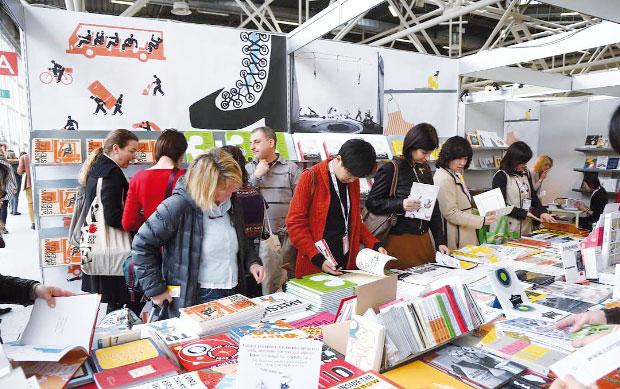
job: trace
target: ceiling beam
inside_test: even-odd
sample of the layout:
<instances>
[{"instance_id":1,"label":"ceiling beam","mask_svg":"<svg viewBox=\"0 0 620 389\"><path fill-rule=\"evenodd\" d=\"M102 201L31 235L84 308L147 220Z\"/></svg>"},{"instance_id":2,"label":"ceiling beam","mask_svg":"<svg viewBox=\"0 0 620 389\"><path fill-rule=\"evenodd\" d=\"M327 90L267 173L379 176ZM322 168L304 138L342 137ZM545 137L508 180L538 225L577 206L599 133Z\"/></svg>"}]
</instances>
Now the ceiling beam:
<instances>
[{"instance_id":1,"label":"ceiling beam","mask_svg":"<svg viewBox=\"0 0 620 389\"><path fill-rule=\"evenodd\" d=\"M287 53L291 53L326 34L333 30L337 27L355 18L359 15L368 11L385 0L337 0L317 14L296 28L287 35Z\"/></svg>"},{"instance_id":2,"label":"ceiling beam","mask_svg":"<svg viewBox=\"0 0 620 389\"><path fill-rule=\"evenodd\" d=\"M533 85L563 90L571 90L572 86L572 80L570 76L566 76L559 74L531 70L523 68L505 66L471 73L467 74L467 77L482 78L489 80L523 84L528 85Z\"/></svg>"},{"instance_id":3,"label":"ceiling beam","mask_svg":"<svg viewBox=\"0 0 620 389\"><path fill-rule=\"evenodd\" d=\"M564 54L609 44L616 44L620 35L620 24L604 21L596 25L574 31L569 31L551 36L533 40L510 46L482 52L459 59L459 66L461 74L465 74L481 70L490 69L511 64L527 62L556 55Z\"/></svg>"},{"instance_id":4,"label":"ceiling beam","mask_svg":"<svg viewBox=\"0 0 620 389\"><path fill-rule=\"evenodd\" d=\"M121 13L120 16L131 17L135 15L147 4L147 0L136 0L135 2Z\"/></svg>"},{"instance_id":5,"label":"ceiling beam","mask_svg":"<svg viewBox=\"0 0 620 389\"><path fill-rule=\"evenodd\" d=\"M582 0L541 0L542 2L582 13L615 22L620 23L620 8L617 0L590 0L586 1Z\"/></svg>"},{"instance_id":6,"label":"ceiling beam","mask_svg":"<svg viewBox=\"0 0 620 389\"><path fill-rule=\"evenodd\" d=\"M573 76L573 90L591 90L614 86L620 86L620 71L616 70L611 70L607 71L604 71L578 75Z\"/></svg>"}]
</instances>

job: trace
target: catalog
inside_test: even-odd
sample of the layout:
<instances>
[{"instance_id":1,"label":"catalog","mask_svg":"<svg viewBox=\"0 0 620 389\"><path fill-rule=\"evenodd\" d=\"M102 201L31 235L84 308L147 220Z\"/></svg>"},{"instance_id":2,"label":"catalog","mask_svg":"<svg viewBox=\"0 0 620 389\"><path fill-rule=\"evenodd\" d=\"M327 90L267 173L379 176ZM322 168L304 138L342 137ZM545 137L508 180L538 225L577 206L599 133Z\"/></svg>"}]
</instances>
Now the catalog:
<instances>
[{"instance_id":1,"label":"catalog","mask_svg":"<svg viewBox=\"0 0 620 389\"><path fill-rule=\"evenodd\" d=\"M249 337L243 337L240 344L238 373L237 374L237 389L256 388L280 388L284 387L292 389L316 388L319 384L319 377L321 364L322 342L312 339L265 339Z\"/></svg>"},{"instance_id":2,"label":"catalog","mask_svg":"<svg viewBox=\"0 0 620 389\"><path fill-rule=\"evenodd\" d=\"M32 161L35 164L78 164L82 162L81 153L81 139L52 139L34 138L32 141L33 146Z\"/></svg>"},{"instance_id":3,"label":"catalog","mask_svg":"<svg viewBox=\"0 0 620 389\"><path fill-rule=\"evenodd\" d=\"M439 191L439 186L425 184L414 182L412 185L409 198L420 202L421 206L417 211L406 211L405 216L409 218L415 218L430 221Z\"/></svg>"},{"instance_id":4,"label":"catalog","mask_svg":"<svg viewBox=\"0 0 620 389\"><path fill-rule=\"evenodd\" d=\"M385 276L385 266L388 261L396 260L396 258L365 247L357 253L356 260L356 265L359 270L344 270L345 272L358 273L366 273L377 276Z\"/></svg>"},{"instance_id":5,"label":"catalog","mask_svg":"<svg viewBox=\"0 0 620 389\"><path fill-rule=\"evenodd\" d=\"M50 308L45 300L41 299L35 300L30 318L18 344L4 344L6 356L15 361L58 361L70 351L77 349L87 355L90 351L90 346L100 301L100 295L94 294L85 294L75 296L55 298L56 304L54 308ZM77 311L80 315L80 320L74 320Z\"/></svg>"}]
</instances>

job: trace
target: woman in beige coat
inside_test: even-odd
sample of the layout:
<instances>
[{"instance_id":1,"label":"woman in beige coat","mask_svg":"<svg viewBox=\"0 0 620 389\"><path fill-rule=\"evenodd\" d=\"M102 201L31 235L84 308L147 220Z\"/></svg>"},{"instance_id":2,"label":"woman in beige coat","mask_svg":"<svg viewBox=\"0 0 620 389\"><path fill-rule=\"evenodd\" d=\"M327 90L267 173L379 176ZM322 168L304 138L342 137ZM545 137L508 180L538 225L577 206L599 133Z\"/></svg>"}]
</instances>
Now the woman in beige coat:
<instances>
[{"instance_id":1,"label":"woman in beige coat","mask_svg":"<svg viewBox=\"0 0 620 389\"><path fill-rule=\"evenodd\" d=\"M468 244L478 245L477 230L483 226L492 224L496 219L495 215L483 217L473 213L472 198L464 180L463 173L469 166L472 156L472 149L469 143L464 137L455 136L448 139L442 147L437 164L437 170L434 176L434 184L440 187L438 198L439 207L444 220L444 229L447 239L447 243L450 250L458 249Z\"/></svg>"}]
</instances>

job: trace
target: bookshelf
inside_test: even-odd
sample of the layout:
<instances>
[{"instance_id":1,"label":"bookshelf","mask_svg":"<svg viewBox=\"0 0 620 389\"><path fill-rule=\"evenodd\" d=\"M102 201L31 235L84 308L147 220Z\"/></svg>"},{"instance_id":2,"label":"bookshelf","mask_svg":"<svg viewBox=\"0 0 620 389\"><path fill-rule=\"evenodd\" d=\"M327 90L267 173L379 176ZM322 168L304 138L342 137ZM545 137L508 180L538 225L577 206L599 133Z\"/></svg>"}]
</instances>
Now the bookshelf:
<instances>
[{"instance_id":1,"label":"bookshelf","mask_svg":"<svg viewBox=\"0 0 620 389\"><path fill-rule=\"evenodd\" d=\"M601 154L603 154L620 155L611 148L606 148L586 147L578 147L574 149L576 151L584 153Z\"/></svg>"},{"instance_id":2,"label":"bookshelf","mask_svg":"<svg viewBox=\"0 0 620 389\"><path fill-rule=\"evenodd\" d=\"M605 169L585 168L575 168L572 170L579 172L588 173L586 172L599 173L620 173L620 169Z\"/></svg>"}]
</instances>

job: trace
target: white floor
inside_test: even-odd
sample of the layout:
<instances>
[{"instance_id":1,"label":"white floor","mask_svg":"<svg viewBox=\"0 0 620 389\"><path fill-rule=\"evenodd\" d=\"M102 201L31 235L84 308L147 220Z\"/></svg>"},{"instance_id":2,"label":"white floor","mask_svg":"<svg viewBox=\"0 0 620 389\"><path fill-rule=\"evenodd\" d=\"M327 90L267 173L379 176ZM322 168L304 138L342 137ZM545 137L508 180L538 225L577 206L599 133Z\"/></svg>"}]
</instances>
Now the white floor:
<instances>
[{"instance_id":1,"label":"white floor","mask_svg":"<svg viewBox=\"0 0 620 389\"><path fill-rule=\"evenodd\" d=\"M42 281L42 276L37 251L37 242L38 236L35 230L32 230L28 213L28 206L24 191L20 192L19 209L20 215L8 215L6 228L10 233L3 236L7 246L0 250L0 274L20 277ZM0 330L4 342L16 340L28 321L31 308L18 305L1 305L2 307L11 306L13 311L1 316ZM56 286L78 293L80 286L80 282L66 282L67 267L45 269L45 284Z\"/></svg>"}]
</instances>

